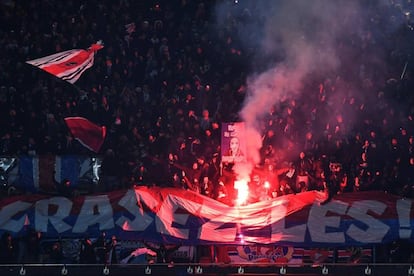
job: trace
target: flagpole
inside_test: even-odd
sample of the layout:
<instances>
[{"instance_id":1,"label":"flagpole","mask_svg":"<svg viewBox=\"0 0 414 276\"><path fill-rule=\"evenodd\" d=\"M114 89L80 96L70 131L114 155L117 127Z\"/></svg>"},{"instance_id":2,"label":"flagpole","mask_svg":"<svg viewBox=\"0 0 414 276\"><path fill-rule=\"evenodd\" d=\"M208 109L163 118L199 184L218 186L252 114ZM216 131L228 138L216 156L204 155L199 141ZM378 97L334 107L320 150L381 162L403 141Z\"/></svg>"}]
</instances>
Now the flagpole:
<instances>
[{"instance_id":1,"label":"flagpole","mask_svg":"<svg viewBox=\"0 0 414 276\"><path fill-rule=\"evenodd\" d=\"M401 75L400 78L400 80L404 80L403 79L405 75L408 63L408 61L406 61Z\"/></svg>"}]
</instances>

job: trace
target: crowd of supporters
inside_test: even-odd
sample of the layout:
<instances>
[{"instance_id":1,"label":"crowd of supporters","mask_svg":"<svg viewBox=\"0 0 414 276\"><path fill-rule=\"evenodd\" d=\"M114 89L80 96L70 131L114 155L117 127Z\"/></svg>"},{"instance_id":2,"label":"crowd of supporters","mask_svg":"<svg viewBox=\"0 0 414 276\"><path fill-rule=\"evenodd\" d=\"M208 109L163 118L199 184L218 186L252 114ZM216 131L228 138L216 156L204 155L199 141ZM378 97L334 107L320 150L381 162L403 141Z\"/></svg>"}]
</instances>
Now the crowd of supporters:
<instances>
[{"instance_id":1,"label":"crowd of supporters","mask_svg":"<svg viewBox=\"0 0 414 276\"><path fill-rule=\"evenodd\" d=\"M102 158L102 186L107 191L139 185L173 186L194 190L224 201L230 197L234 176L231 164L220 162L220 127L222 122L237 122L242 120L239 113L248 95L247 77L255 70L250 60L260 49L246 46L238 36L251 18L261 18L254 6L241 8L239 1L172 0L168 1L95 1L0 1L0 44L2 51L0 58L0 155L7 156L53 154L59 155L70 154L89 155L93 154L75 140L64 123L64 117L80 116L107 127L108 133L100 154ZM307 190L329 190L331 194L378 189L409 197L413 196L414 162L414 97L411 92L412 83L411 46L413 36L410 14L414 7L413 1L367 1L363 4L369 11L367 23L356 29L349 29L334 45L348 55L338 57L341 63L340 70L323 74L315 73L304 78L300 93L278 99L263 118L260 130L264 141L260 151L261 159L252 173L250 185L265 188L255 190L252 201ZM70 49L85 48L99 40L104 41L104 48L96 54L94 64L75 85L71 85L29 65L25 61ZM220 22L215 20L216 7L219 3L226 14ZM373 57L372 52L381 52L381 63Z\"/></svg>"},{"instance_id":2,"label":"crowd of supporters","mask_svg":"<svg viewBox=\"0 0 414 276\"><path fill-rule=\"evenodd\" d=\"M136 1L68 1L62 4L43 0L38 3L2 1L0 43L4 52L1 56L0 121L1 130L0 151L1 155L92 154L74 139L64 123L64 117L81 116L109 129L101 151L103 187L106 191L136 185L180 186L219 197L221 184L226 184L231 178L231 164L220 164L220 123L241 121L239 113L246 99L246 79L253 69L250 59L258 49L245 47L238 34L244 26L243 22L259 14L251 7L242 9L234 1ZM365 7L370 10L369 24L344 34L335 46L352 54L343 56L340 69L323 75L312 73L302 81L301 96L289 96L278 99L262 119L263 144L260 163L256 165L262 174L252 176L253 185L272 176L271 195L331 187L334 192L380 189L411 197L414 173L413 144L413 97L410 93L412 76L409 44L413 35L409 17L412 3L407 1L377 4L368 0ZM69 49L84 48L101 39L106 47L97 53L93 67L73 86L29 65L25 61ZM220 26L214 16L218 3L227 14ZM375 68L380 65L371 56L381 48L384 68ZM394 22L395 28L384 26Z\"/></svg>"}]
</instances>

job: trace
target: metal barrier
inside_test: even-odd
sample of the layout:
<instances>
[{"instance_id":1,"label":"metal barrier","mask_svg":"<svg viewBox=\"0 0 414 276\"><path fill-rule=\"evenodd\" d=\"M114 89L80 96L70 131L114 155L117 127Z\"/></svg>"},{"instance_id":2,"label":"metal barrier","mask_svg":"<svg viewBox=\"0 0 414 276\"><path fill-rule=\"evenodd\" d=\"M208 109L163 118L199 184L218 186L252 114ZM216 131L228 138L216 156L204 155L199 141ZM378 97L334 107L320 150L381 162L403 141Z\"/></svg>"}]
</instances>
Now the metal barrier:
<instances>
[{"instance_id":1,"label":"metal barrier","mask_svg":"<svg viewBox=\"0 0 414 276\"><path fill-rule=\"evenodd\" d=\"M167 264L133 264L121 265L117 264L107 265L85 264L0 264L0 275L5 276L27 276L34 275L39 276L64 275L75 275L79 276L102 275L176 275L336 275L352 276L355 275L371 275L375 276L384 275L414 275L414 264L401 263L351 264L334 264L330 263L316 265L303 265L287 266L280 264L259 264L237 263L228 264L212 263L180 263L178 264L171 263Z\"/></svg>"}]
</instances>

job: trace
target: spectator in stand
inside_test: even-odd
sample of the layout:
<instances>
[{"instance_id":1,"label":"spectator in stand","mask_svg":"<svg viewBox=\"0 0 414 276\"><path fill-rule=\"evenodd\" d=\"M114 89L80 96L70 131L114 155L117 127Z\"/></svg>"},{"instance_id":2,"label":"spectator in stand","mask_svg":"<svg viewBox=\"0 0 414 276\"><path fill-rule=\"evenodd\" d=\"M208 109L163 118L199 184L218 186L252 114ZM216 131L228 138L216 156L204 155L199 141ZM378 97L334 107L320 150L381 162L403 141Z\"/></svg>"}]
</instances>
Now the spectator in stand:
<instances>
[{"instance_id":1,"label":"spectator in stand","mask_svg":"<svg viewBox=\"0 0 414 276\"><path fill-rule=\"evenodd\" d=\"M144 164L142 164L138 166L138 169L136 173L135 171L135 182L134 180L135 185L139 186L143 186L147 185L151 182L149 178L149 174L146 167L145 168Z\"/></svg>"},{"instance_id":2,"label":"spectator in stand","mask_svg":"<svg viewBox=\"0 0 414 276\"><path fill-rule=\"evenodd\" d=\"M41 250L42 233L40 231L36 231L33 229L29 229L28 233L27 244L27 251L28 255L26 261L28 263L41 263L42 261L40 260Z\"/></svg>"},{"instance_id":3,"label":"spectator in stand","mask_svg":"<svg viewBox=\"0 0 414 276\"><path fill-rule=\"evenodd\" d=\"M296 181L295 186L296 192L300 192L309 190L310 188L310 182L312 177L313 179L313 170L312 172L313 167L312 160L307 157L305 153L303 151L299 153L299 157L294 163L295 168L297 172L296 173Z\"/></svg>"},{"instance_id":4,"label":"spectator in stand","mask_svg":"<svg viewBox=\"0 0 414 276\"><path fill-rule=\"evenodd\" d=\"M313 136L312 130L305 133L305 140L303 150L304 148L304 153L309 156L313 154L317 154L318 146L318 145Z\"/></svg>"},{"instance_id":5,"label":"spectator in stand","mask_svg":"<svg viewBox=\"0 0 414 276\"><path fill-rule=\"evenodd\" d=\"M111 239L111 240L107 247L108 253L108 263L111 264L117 264L118 262L118 258L117 247L119 246L116 236L112 236Z\"/></svg>"},{"instance_id":6,"label":"spectator in stand","mask_svg":"<svg viewBox=\"0 0 414 276\"><path fill-rule=\"evenodd\" d=\"M92 264L96 263L97 260L93 243L90 238L86 237L81 241L79 257L79 263L82 264Z\"/></svg>"},{"instance_id":7,"label":"spectator in stand","mask_svg":"<svg viewBox=\"0 0 414 276\"><path fill-rule=\"evenodd\" d=\"M407 152L409 156L414 156L414 136L410 135L408 139Z\"/></svg>"},{"instance_id":8,"label":"spectator in stand","mask_svg":"<svg viewBox=\"0 0 414 276\"><path fill-rule=\"evenodd\" d=\"M210 197L213 197L213 193L214 185L212 181L207 177L209 176L204 176L201 181L200 188L200 194Z\"/></svg>"},{"instance_id":9,"label":"spectator in stand","mask_svg":"<svg viewBox=\"0 0 414 276\"><path fill-rule=\"evenodd\" d=\"M13 237L10 233L5 232L2 236L1 240L0 253L0 262L6 264L14 263L16 262L17 252L17 246Z\"/></svg>"},{"instance_id":10,"label":"spectator in stand","mask_svg":"<svg viewBox=\"0 0 414 276\"><path fill-rule=\"evenodd\" d=\"M95 242L94 241L93 246L96 256L97 263L102 264L106 264L108 260L107 256L108 248L108 243L106 235L106 232L102 232Z\"/></svg>"},{"instance_id":11,"label":"spectator in stand","mask_svg":"<svg viewBox=\"0 0 414 276\"><path fill-rule=\"evenodd\" d=\"M199 165L197 161L194 161L192 166L191 169L185 168L182 167L182 176L186 185L186 188L192 191L196 192L200 192L200 185L201 171Z\"/></svg>"},{"instance_id":12,"label":"spectator in stand","mask_svg":"<svg viewBox=\"0 0 414 276\"><path fill-rule=\"evenodd\" d=\"M181 247L181 245L166 245L162 243L158 245L156 244L144 241L144 245L149 249L157 253L157 263L173 263L172 254Z\"/></svg>"},{"instance_id":13,"label":"spectator in stand","mask_svg":"<svg viewBox=\"0 0 414 276\"><path fill-rule=\"evenodd\" d=\"M214 187L216 187L218 185L221 174L221 166L220 161L219 154L220 153L216 152L212 155L211 161L210 159L209 165L208 174L207 174L209 178L212 182ZM215 189L216 188L213 188L213 194L215 190Z\"/></svg>"},{"instance_id":14,"label":"spectator in stand","mask_svg":"<svg viewBox=\"0 0 414 276\"><path fill-rule=\"evenodd\" d=\"M200 175L199 180L200 182L204 177L208 177L209 171L209 166L210 166L208 161L205 156L201 155L202 156L198 156L196 162L197 160L198 167L200 171Z\"/></svg>"},{"instance_id":15,"label":"spectator in stand","mask_svg":"<svg viewBox=\"0 0 414 276\"><path fill-rule=\"evenodd\" d=\"M57 189L58 194L65 197L69 197L69 198L73 196L74 194L73 188L70 180L68 179L64 179L61 183L57 183L58 186Z\"/></svg>"},{"instance_id":16,"label":"spectator in stand","mask_svg":"<svg viewBox=\"0 0 414 276\"><path fill-rule=\"evenodd\" d=\"M279 195L283 195L292 194L296 193L296 186L295 188L296 182L296 175L297 175L295 167L293 163L290 163L290 164L281 169L281 171L278 177L280 186L280 191Z\"/></svg>"},{"instance_id":17,"label":"spectator in stand","mask_svg":"<svg viewBox=\"0 0 414 276\"><path fill-rule=\"evenodd\" d=\"M52 246L50 254L50 259L51 263L58 264L62 263L62 262L64 258L61 239L52 244Z\"/></svg>"},{"instance_id":18,"label":"spectator in stand","mask_svg":"<svg viewBox=\"0 0 414 276\"><path fill-rule=\"evenodd\" d=\"M200 119L200 127L202 131L204 131L208 129L212 129L212 127L213 121L211 117L210 119L210 115L209 110L205 109L202 111L202 115Z\"/></svg>"}]
</instances>

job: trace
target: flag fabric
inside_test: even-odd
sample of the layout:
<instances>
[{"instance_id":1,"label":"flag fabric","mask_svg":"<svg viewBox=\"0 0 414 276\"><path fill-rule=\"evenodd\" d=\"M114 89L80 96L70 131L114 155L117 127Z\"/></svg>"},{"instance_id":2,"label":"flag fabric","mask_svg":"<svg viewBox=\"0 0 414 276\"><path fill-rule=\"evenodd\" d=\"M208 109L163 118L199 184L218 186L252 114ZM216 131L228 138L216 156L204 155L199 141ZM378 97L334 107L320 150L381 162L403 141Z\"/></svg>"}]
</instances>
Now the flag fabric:
<instances>
[{"instance_id":1,"label":"flag fabric","mask_svg":"<svg viewBox=\"0 0 414 276\"><path fill-rule=\"evenodd\" d=\"M29 64L39 68L55 76L72 84L76 82L85 71L93 65L95 52L103 48L102 42L98 41L96 44L92 44L88 49L74 49L61 52L44 57L28 61L25 62Z\"/></svg>"},{"instance_id":2,"label":"flag fabric","mask_svg":"<svg viewBox=\"0 0 414 276\"><path fill-rule=\"evenodd\" d=\"M19 179L18 183L17 188L21 189L25 191L34 192L56 192L56 186L54 180L53 174L55 170L54 161L55 156L49 155L43 155L34 157L30 156L19 156L19 166L18 170Z\"/></svg>"},{"instance_id":3,"label":"flag fabric","mask_svg":"<svg viewBox=\"0 0 414 276\"><path fill-rule=\"evenodd\" d=\"M66 117L65 120L66 124L70 130L75 139L79 141L82 145L94 152L98 153L104 141L106 134L106 126L99 126L93 123L85 118L81 117Z\"/></svg>"},{"instance_id":4,"label":"flag fabric","mask_svg":"<svg viewBox=\"0 0 414 276\"><path fill-rule=\"evenodd\" d=\"M19 235L24 229L24 222L27 214L30 224L50 238L66 237L83 238L86 232L91 238L97 237L104 231L110 236L114 235L121 240L143 240L155 243L175 244L179 243L190 246L203 245L224 245L229 246L227 253L231 259L236 258L241 261L270 262L297 264L305 263L324 262L337 258L337 262L364 262L373 254L363 250L377 244L390 244L395 241L403 239L408 243L414 241L412 224L414 216L413 207L413 200L377 191L338 194L326 204L326 193L317 191L309 191L296 194L291 194L243 206L229 206L198 193L178 188L136 186L127 190L118 190L105 194L101 193L64 199L60 196L26 194L16 197L9 197L0 201L0 236L5 230ZM327 248L329 252L317 251L307 251L315 248ZM337 248L335 256L330 248Z\"/></svg>"},{"instance_id":5,"label":"flag fabric","mask_svg":"<svg viewBox=\"0 0 414 276\"><path fill-rule=\"evenodd\" d=\"M12 170L6 172L7 179L9 184L22 191L27 191L33 193L42 192L51 193L56 192L56 183L61 183L65 180L69 180L72 188L78 187L82 188L84 183L96 185L99 180L99 175L97 175L97 167L100 166L101 160L100 158L81 155L48 155L34 156L22 155L17 158L11 157L3 158L3 162L11 162L6 159L14 159L15 164Z\"/></svg>"}]
</instances>

